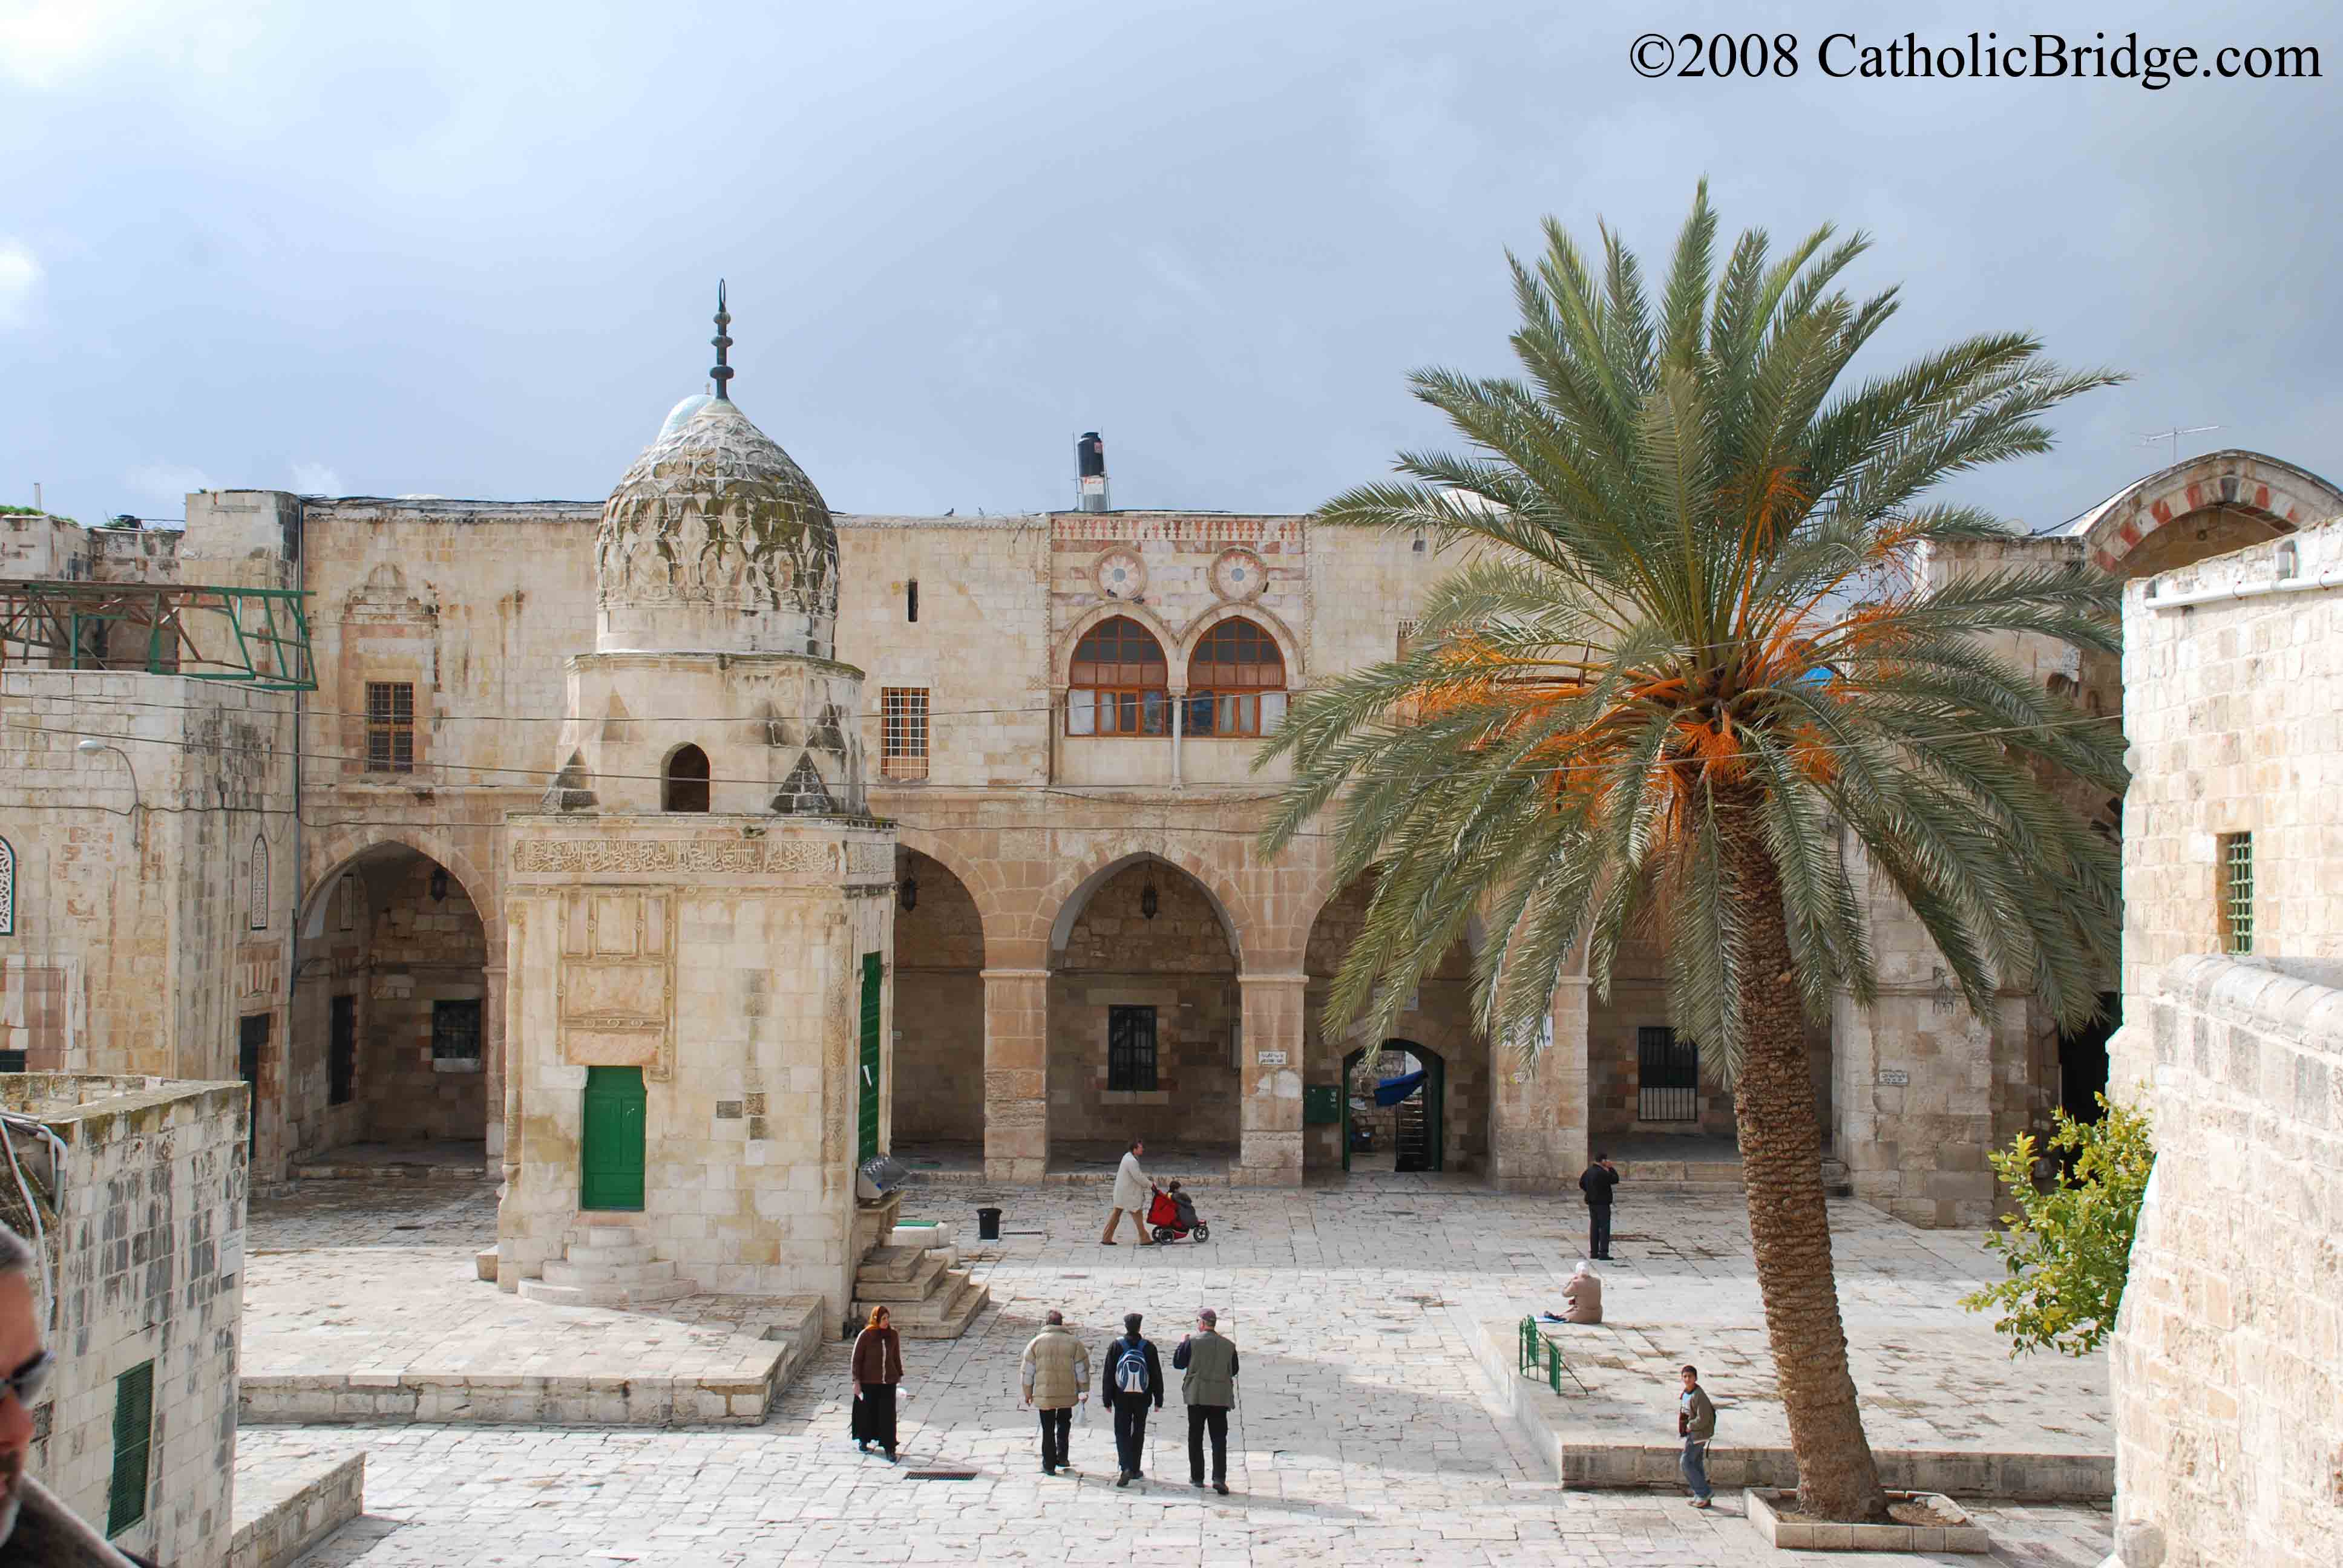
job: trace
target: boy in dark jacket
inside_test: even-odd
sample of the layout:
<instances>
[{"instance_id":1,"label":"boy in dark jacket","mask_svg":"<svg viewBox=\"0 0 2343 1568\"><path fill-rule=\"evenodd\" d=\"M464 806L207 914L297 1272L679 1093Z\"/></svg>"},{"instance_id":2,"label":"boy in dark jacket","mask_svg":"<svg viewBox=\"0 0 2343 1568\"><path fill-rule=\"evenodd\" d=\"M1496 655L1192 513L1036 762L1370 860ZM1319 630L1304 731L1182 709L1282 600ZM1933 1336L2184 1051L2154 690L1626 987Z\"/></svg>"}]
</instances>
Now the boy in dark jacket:
<instances>
[{"instance_id":1,"label":"boy in dark jacket","mask_svg":"<svg viewBox=\"0 0 2343 1568\"><path fill-rule=\"evenodd\" d=\"M1117 1487L1127 1486L1131 1479L1143 1476L1142 1460L1146 1423L1151 1408L1160 1410L1163 1403L1163 1372L1157 1347L1141 1334L1142 1315L1134 1312L1124 1316L1125 1335L1110 1342L1099 1361L1101 1385L1112 1409L1119 1464Z\"/></svg>"}]
</instances>

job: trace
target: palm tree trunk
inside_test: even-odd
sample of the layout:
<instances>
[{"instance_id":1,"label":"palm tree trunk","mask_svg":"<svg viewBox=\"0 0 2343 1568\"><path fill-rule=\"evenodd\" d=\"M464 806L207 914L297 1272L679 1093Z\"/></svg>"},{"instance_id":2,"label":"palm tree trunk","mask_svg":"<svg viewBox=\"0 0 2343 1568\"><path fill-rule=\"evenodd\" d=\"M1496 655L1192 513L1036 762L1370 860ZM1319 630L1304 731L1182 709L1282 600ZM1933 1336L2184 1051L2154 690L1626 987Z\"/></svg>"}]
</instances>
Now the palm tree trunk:
<instances>
[{"instance_id":1,"label":"palm tree trunk","mask_svg":"<svg viewBox=\"0 0 2343 1568\"><path fill-rule=\"evenodd\" d=\"M1744 923L1753 980L1742 1004L1745 1038L1735 1107L1755 1270L1798 1475L1801 1510L1824 1519L1855 1522L1885 1518L1886 1499L1863 1426L1836 1292L1820 1162L1820 1137L1805 1046L1802 1004L1793 969L1777 872L1754 825L1733 840L1737 913Z\"/></svg>"}]
</instances>

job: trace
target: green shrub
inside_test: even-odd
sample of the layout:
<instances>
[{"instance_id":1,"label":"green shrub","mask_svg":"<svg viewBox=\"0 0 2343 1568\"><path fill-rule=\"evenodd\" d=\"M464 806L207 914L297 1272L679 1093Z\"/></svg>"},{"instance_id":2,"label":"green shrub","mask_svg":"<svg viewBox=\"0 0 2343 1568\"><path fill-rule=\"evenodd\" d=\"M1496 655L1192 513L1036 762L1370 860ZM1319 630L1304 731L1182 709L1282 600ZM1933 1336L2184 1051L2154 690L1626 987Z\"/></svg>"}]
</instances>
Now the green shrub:
<instances>
[{"instance_id":1,"label":"green shrub","mask_svg":"<svg viewBox=\"0 0 2343 1568\"><path fill-rule=\"evenodd\" d=\"M1961 1300L1969 1311L2000 1311L1995 1328L2011 1339L2012 1354L2048 1348L2077 1357L2095 1351L2113 1331L2127 1276L2130 1251L2155 1156L2149 1123L2143 1112L2101 1097L2102 1118L2085 1123L2057 1111L2046 1149L2068 1158L2047 1183L2036 1182L2034 1171L2041 1150L2031 1134L2020 1134L2008 1149L1989 1156L1996 1174L2016 1198L2020 1211L2002 1216L2006 1231L1988 1237L1986 1245L2004 1257L2009 1277Z\"/></svg>"}]
</instances>

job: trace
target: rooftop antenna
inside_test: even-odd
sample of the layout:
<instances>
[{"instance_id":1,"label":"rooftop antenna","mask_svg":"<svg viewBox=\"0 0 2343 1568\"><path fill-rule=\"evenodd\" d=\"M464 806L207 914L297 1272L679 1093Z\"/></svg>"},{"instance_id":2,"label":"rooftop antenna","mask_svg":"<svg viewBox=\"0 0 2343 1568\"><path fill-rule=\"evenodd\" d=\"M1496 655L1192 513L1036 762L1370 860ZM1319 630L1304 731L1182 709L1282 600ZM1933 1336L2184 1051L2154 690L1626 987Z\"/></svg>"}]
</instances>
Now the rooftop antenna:
<instances>
[{"instance_id":1,"label":"rooftop antenna","mask_svg":"<svg viewBox=\"0 0 2343 1568\"><path fill-rule=\"evenodd\" d=\"M2162 432L2146 433L2140 438L2139 444L2149 447L2159 442L2169 442L2171 446L2170 461L2177 465L2178 438L2183 436L2225 428L2217 424L2188 427L2175 427Z\"/></svg>"},{"instance_id":2,"label":"rooftop antenna","mask_svg":"<svg viewBox=\"0 0 2343 1568\"><path fill-rule=\"evenodd\" d=\"M717 351L717 363L709 373L715 387L713 395L716 400L729 401L728 385L734 373L727 362L727 352L733 342L727 331L731 318L726 307L726 287L724 280L719 279L718 308L714 317L718 334L710 340Z\"/></svg>"}]
</instances>

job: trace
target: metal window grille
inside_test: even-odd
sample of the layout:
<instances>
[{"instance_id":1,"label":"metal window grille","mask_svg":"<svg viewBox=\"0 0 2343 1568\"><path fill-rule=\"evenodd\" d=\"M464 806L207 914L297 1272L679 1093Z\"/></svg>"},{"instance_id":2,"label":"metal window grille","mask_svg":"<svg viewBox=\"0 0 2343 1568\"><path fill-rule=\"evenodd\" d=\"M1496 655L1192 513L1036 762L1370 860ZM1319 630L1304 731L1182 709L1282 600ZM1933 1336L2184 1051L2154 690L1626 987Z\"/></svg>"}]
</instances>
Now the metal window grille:
<instances>
[{"instance_id":1,"label":"metal window grille","mask_svg":"<svg viewBox=\"0 0 2343 1568\"><path fill-rule=\"evenodd\" d=\"M1158 1087L1157 1010L1151 1006L1113 1006L1109 1008L1109 1054L1107 1088L1110 1091L1154 1090Z\"/></svg>"},{"instance_id":2,"label":"metal window grille","mask_svg":"<svg viewBox=\"0 0 2343 1568\"><path fill-rule=\"evenodd\" d=\"M2231 954L2251 954L2254 943L2254 873L2252 836L2249 832L2223 835L2219 840L2221 877L2221 909L2224 950Z\"/></svg>"},{"instance_id":3,"label":"metal window grille","mask_svg":"<svg viewBox=\"0 0 2343 1568\"><path fill-rule=\"evenodd\" d=\"M1696 1042L1679 1040L1671 1026L1645 1026L1638 1029L1639 1088L1637 1119L1645 1121L1688 1121L1697 1120L1698 1058Z\"/></svg>"},{"instance_id":4,"label":"metal window grille","mask_svg":"<svg viewBox=\"0 0 2343 1568\"><path fill-rule=\"evenodd\" d=\"M329 1074L329 1104L347 1104L354 1098L357 1049L356 1028L356 998L349 996L335 996L330 1004Z\"/></svg>"},{"instance_id":5,"label":"metal window grille","mask_svg":"<svg viewBox=\"0 0 2343 1568\"><path fill-rule=\"evenodd\" d=\"M113 1459L108 1493L107 1535L116 1535L140 1523L146 1514L152 1429L154 1363L148 1361L117 1377L113 1428Z\"/></svg>"},{"instance_id":6,"label":"metal window grille","mask_svg":"<svg viewBox=\"0 0 2343 1568\"><path fill-rule=\"evenodd\" d=\"M24 1072L28 1070L28 1051L20 1050L0 1050L0 1072Z\"/></svg>"},{"instance_id":7,"label":"metal window grille","mask_svg":"<svg viewBox=\"0 0 2343 1568\"><path fill-rule=\"evenodd\" d=\"M408 773L414 769L414 686L407 682L367 682L367 771Z\"/></svg>"},{"instance_id":8,"label":"metal window grille","mask_svg":"<svg viewBox=\"0 0 2343 1568\"><path fill-rule=\"evenodd\" d=\"M481 1002L477 1000L436 1001L433 1006L432 1032L432 1056L434 1060L478 1060L481 1055Z\"/></svg>"},{"instance_id":9,"label":"metal window grille","mask_svg":"<svg viewBox=\"0 0 2343 1568\"><path fill-rule=\"evenodd\" d=\"M883 689L882 693L881 775L891 779L921 779L928 777L930 689Z\"/></svg>"}]
</instances>

